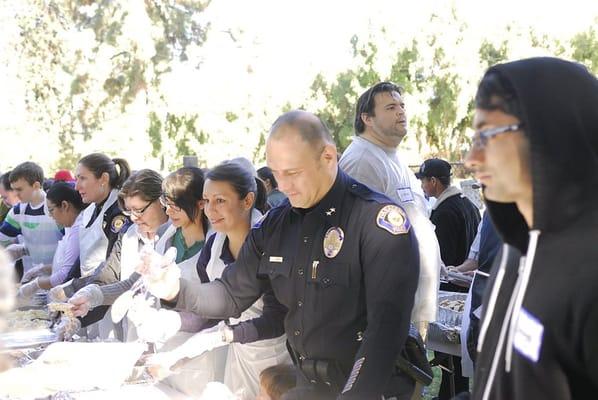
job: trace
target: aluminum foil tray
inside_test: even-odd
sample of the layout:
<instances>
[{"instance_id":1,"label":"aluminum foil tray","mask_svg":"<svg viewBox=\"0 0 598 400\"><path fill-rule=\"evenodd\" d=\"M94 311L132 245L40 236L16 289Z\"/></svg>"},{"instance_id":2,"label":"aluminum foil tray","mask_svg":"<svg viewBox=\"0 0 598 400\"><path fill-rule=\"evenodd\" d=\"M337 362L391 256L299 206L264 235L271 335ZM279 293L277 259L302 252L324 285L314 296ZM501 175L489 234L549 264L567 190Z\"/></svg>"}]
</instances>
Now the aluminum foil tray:
<instances>
[{"instance_id":1,"label":"aluminum foil tray","mask_svg":"<svg viewBox=\"0 0 598 400\"><path fill-rule=\"evenodd\" d=\"M49 344L57 341L58 339L57 335L49 329L40 329L38 330L20 331L8 332L0 334L0 343L3 348L8 349L14 349L34 347L41 345Z\"/></svg>"}]
</instances>

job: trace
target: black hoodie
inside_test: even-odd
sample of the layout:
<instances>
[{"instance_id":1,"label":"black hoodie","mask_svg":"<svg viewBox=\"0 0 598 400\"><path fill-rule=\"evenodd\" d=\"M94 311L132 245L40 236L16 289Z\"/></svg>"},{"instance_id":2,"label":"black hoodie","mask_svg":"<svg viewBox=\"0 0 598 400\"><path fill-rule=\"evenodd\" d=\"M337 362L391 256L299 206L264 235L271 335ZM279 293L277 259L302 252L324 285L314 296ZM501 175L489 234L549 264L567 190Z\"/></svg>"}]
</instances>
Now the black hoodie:
<instances>
[{"instance_id":1,"label":"black hoodie","mask_svg":"<svg viewBox=\"0 0 598 400\"><path fill-rule=\"evenodd\" d=\"M514 400L598 398L598 80L580 65L553 58L535 58L495 66L489 70L498 73L512 84L521 107L525 133L530 141L533 194L533 226L530 230L515 204L487 202L488 210L505 244L496 259L484 300L484 317L480 331L473 398Z\"/></svg>"}]
</instances>

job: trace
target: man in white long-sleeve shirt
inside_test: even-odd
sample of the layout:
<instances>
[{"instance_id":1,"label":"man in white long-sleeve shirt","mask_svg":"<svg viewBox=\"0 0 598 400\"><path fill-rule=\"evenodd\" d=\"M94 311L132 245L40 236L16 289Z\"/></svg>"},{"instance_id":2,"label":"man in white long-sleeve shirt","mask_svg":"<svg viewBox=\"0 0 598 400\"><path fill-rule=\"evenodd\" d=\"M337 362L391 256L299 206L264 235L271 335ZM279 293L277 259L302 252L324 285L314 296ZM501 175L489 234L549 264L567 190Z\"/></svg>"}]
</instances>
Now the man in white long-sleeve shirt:
<instances>
[{"instance_id":1,"label":"man in white long-sleeve shirt","mask_svg":"<svg viewBox=\"0 0 598 400\"><path fill-rule=\"evenodd\" d=\"M356 107L355 126L356 136L341 157L339 165L349 176L386 195L399 204L405 209L411 222L418 240L420 255L420 275L412 315L412 319L425 339L428 323L436 319L437 298L441 260L439 248L433 225L429 221L425 198L419 182L412 171L398 158L397 147L407 132L407 119L405 113L405 105L401 97L401 89L393 83L382 82L375 85L362 94Z\"/></svg>"}]
</instances>

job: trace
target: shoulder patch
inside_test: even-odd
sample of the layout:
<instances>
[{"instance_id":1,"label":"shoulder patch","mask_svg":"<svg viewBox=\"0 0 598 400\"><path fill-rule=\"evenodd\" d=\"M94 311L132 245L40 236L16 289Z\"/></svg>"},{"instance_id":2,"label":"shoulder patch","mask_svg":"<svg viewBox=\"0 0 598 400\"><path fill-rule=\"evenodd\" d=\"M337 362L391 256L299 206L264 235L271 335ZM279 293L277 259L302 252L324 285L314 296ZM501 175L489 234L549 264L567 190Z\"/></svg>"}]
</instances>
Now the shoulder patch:
<instances>
[{"instance_id":1,"label":"shoulder patch","mask_svg":"<svg viewBox=\"0 0 598 400\"><path fill-rule=\"evenodd\" d=\"M404 210L399 206L390 204L383 207L378 213L376 217L376 224L381 228L389 232L394 235L404 234L408 232L411 226Z\"/></svg>"},{"instance_id":2,"label":"shoulder patch","mask_svg":"<svg viewBox=\"0 0 598 400\"><path fill-rule=\"evenodd\" d=\"M119 233L123 227L126 223L126 218L122 215L118 215L112 219L111 226L111 231L114 233Z\"/></svg>"}]
</instances>

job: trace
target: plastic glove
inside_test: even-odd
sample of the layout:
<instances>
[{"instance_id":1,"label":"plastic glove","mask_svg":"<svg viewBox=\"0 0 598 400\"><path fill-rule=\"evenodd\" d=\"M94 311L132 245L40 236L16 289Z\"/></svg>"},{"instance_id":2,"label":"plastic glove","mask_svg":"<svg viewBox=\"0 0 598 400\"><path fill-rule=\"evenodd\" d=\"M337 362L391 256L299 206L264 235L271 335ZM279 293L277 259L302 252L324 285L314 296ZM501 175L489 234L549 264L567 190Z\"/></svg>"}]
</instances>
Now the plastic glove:
<instances>
[{"instance_id":1,"label":"plastic glove","mask_svg":"<svg viewBox=\"0 0 598 400\"><path fill-rule=\"evenodd\" d=\"M230 329L223 320L218 325L195 334L184 343L172 351L179 359L196 357L215 348L228 345L233 340L228 338L227 337L226 331L230 331Z\"/></svg>"},{"instance_id":2,"label":"plastic glove","mask_svg":"<svg viewBox=\"0 0 598 400\"><path fill-rule=\"evenodd\" d=\"M141 274L145 285L151 293L157 297L169 300L174 299L178 293L180 288L180 268L175 264L176 254L176 248L170 248L163 256L159 254L152 249L147 249L144 247L141 252L141 264L137 267L137 272Z\"/></svg>"},{"instance_id":3,"label":"plastic glove","mask_svg":"<svg viewBox=\"0 0 598 400\"><path fill-rule=\"evenodd\" d=\"M17 260L21 258L25 255L27 255L27 250L24 244L13 244L8 246L7 246L5 250L6 250L13 260Z\"/></svg>"},{"instance_id":4,"label":"plastic glove","mask_svg":"<svg viewBox=\"0 0 598 400\"><path fill-rule=\"evenodd\" d=\"M34 264L32 268L27 271L23 276L21 282L28 282L37 277L50 274L52 266L50 265L38 264Z\"/></svg>"},{"instance_id":5,"label":"plastic glove","mask_svg":"<svg viewBox=\"0 0 598 400\"><path fill-rule=\"evenodd\" d=\"M20 287L17 293L17 300L22 301L26 299L31 299L35 293L39 290L40 290L39 282L39 278L37 278L32 281L25 284Z\"/></svg>"},{"instance_id":6,"label":"plastic glove","mask_svg":"<svg viewBox=\"0 0 598 400\"><path fill-rule=\"evenodd\" d=\"M48 301L51 302L65 302L69 299L68 298L65 293L65 291L63 285L59 285L54 287L49 290L48 295Z\"/></svg>"},{"instance_id":7,"label":"plastic glove","mask_svg":"<svg viewBox=\"0 0 598 400\"><path fill-rule=\"evenodd\" d=\"M177 333L181 327L181 319L179 315L176 311L162 309L158 310L149 307L141 321L133 316L129 315L130 320L135 324L139 338L144 341L152 343L160 343L166 341ZM130 310L128 314L132 314Z\"/></svg>"},{"instance_id":8,"label":"plastic glove","mask_svg":"<svg viewBox=\"0 0 598 400\"><path fill-rule=\"evenodd\" d=\"M79 319L68 316L63 314L58 324L54 330L57 335L59 341L68 341L72 340L73 335L77 333L81 327L81 323Z\"/></svg>"},{"instance_id":9,"label":"plastic glove","mask_svg":"<svg viewBox=\"0 0 598 400\"><path fill-rule=\"evenodd\" d=\"M92 309L102 304L104 299L100 286L96 284L92 284L82 288L67 301L74 306L72 310L75 317L83 317Z\"/></svg>"},{"instance_id":10,"label":"plastic glove","mask_svg":"<svg viewBox=\"0 0 598 400\"><path fill-rule=\"evenodd\" d=\"M176 351L168 351L166 352L162 352L150 355L146 360L147 369L153 378L157 380L162 380L174 373L172 367L181 359Z\"/></svg>"}]
</instances>

